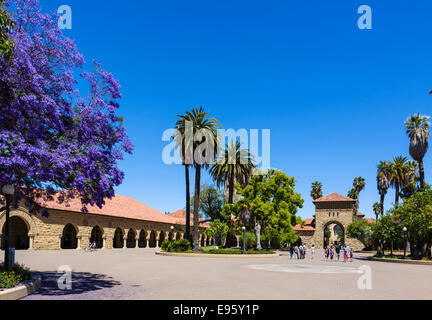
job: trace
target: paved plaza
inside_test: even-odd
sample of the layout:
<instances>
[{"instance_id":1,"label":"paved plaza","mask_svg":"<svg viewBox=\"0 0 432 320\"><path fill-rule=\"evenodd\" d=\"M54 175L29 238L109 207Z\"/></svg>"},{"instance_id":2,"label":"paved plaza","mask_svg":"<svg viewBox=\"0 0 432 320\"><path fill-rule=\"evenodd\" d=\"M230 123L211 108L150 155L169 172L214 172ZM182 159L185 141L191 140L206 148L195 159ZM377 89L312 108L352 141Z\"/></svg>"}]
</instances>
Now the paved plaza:
<instances>
[{"instance_id":1,"label":"paved plaza","mask_svg":"<svg viewBox=\"0 0 432 320\"><path fill-rule=\"evenodd\" d=\"M322 253L318 253L313 261L308 257L303 260L290 260L288 255L269 258L202 258L172 257L155 255L155 249L117 249L119 250L99 251L94 253L81 251L16 251L16 261L23 263L42 276L42 287L40 291L26 299L169 299L179 300L200 299L244 299L248 300L263 299L432 299L432 266L427 266L367 261L367 253L358 254L352 263L324 261ZM71 266L73 273L72 290L60 290L57 283L60 275L57 271L61 265ZM372 273L372 290L361 290L358 286L358 279L363 275L360 266L370 266Z\"/></svg>"}]
</instances>

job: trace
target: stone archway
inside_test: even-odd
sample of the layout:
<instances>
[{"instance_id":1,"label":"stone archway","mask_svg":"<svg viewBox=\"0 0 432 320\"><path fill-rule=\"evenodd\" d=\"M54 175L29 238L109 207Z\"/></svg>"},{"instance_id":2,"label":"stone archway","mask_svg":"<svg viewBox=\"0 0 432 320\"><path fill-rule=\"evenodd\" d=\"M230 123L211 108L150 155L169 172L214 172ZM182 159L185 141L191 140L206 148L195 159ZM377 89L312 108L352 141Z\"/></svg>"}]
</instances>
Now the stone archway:
<instances>
[{"instance_id":1,"label":"stone archway","mask_svg":"<svg viewBox=\"0 0 432 320\"><path fill-rule=\"evenodd\" d=\"M124 238L123 230L121 228L117 228L115 231L113 241L113 248L123 248L124 244L123 238Z\"/></svg>"},{"instance_id":2,"label":"stone archway","mask_svg":"<svg viewBox=\"0 0 432 320\"><path fill-rule=\"evenodd\" d=\"M17 250L25 250L29 249L29 229L27 223L21 217L14 215L9 218L9 247L13 247ZM3 225L2 232L2 242L1 246L4 250L4 245L5 225Z\"/></svg>"},{"instance_id":3,"label":"stone archway","mask_svg":"<svg viewBox=\"0 0 432 320\"><path fill-rule=\"evenodd\" d=\"M154 230L153 229L150 233L150 237L148 246L151 248L155 248L157 243L156 242L156 234Z\"/></svg>"},{"instance_id":4,"label":"stone archway","mask_svg":"<svg viewBox=\"0 0 432 320\"><path fill-rule=\"evenodd\" d=\"M165 231L160 231L158 242L158 247L161 247L163 242L164 242L165 238Z\"/></svg>"},{"instance_id":5,"label":"stone archway","mask_svg":"<svg viewBox=\"0 0 432 320\"><path fill-rule=\"evenodd\" d=\"M99 249L103 248L103 230L98 226L94 226L91 232L90 242L92 243L95 242L96 244L96 248Z\"/></svg>"},{"instance_id":6,"label":"stone archway","mask_svg":"<svg viewBox=\"0 0 432 320\"><path fill-rule=\"evenodd\" d=\"M127 248L135 248L136 246L136 234L134 230L132 229L131 228L128 232L127 236L126 245Z\"/></svg>"},{"instance_id":7,"label":"stone archway","mask_svg":"<svg viewBox=\"0 0 432 320\"><path fill-rule=\"evenodd\" d=\"M145 230L141 230L139 235L138 246L140 248L146 248L147 246L147 241L146 239L147 235Z\"/></svg>"},{"instance_id":8,"label":"stone archway","mask_svg":"<svg viewBox=\"0 0 432 320\"><path fill-rule=\"evenodd\" d=\"M77 239L77 231L76 229L71 223L67 224L63 230L63 232L61 240L61 249L77 249L78 242Z\"/></svg>"},{"instance_id":9,"label":"stone archway","mask_svg":"<svg viewBox=\"0 0 432 320\"><path fill-rule=\"evenodd\" d=\"M343 246L345 243L345 229L342 223L334 220L335 221L330 221L326 223L323 227L323 240L322 238L323 247L330 246L330 245L339 244Z\"/></svg>"}]
</instances>

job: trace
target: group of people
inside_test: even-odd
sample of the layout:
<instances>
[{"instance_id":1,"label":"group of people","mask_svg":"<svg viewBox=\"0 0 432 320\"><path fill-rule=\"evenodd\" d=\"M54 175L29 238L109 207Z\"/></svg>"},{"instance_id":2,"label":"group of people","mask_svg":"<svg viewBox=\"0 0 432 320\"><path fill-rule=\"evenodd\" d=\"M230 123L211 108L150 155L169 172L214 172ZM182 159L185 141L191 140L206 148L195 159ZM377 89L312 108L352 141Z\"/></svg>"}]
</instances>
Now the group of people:
<instances>
[{"instance_id":1,"label":"group of people","mask_svg":"<svg viewBox=\"0 0 432 320\"><path fill-rule=\"evenodd\" d=\"M325 246L325 259L328 260L332 261L337 258L337 261L340 261L341 250L343 253L344 262L353 261L353 250L348 245L344 245L342 248L340 244L334 244L329 247Z\"/></svg>"},{"instance_id":2,"label":"group of people","mask_svg":"<svg viewBox=\"0 0 432 320\"><path fill-rule=\"evenodd\" d=\"M326 246L324 251L325 255L325 259L331 261L335 260L340 261L341 252L343 255L344 262L353 261L353 250L347 245L342 246L339 244L334 244L329 247ZM292 246L289 251L290 253L290 258L301 259L305 259L306 257L307 249L306 245L302 244L298 246ZM313 260L315 253L315 247L313 244L310 249L310 256Z\"/></svg>"},{"instance_id":3,"label":"group of people","mask_svg":"<svg viewBox=\"0 0 432 320\"><path fill-rule=\"evenodd\" d=\"M90 251L96 251L97 247L96 246L96 242L94 241L92 242L90 241L87 248L89 252Z\"/></svg>"},{"instance_id":4,"label":"group of people","mask_svg":"<svg viewBox=\"0 0 432 320\"><path fill-rule=\"evenodd\" d=\"M295 246L290 248L290 257L292 260L294 256L297 259L305 259L306 257L307 249L306 245L302 245L298 246ZM311 259L313 259L315 254L315 248L313 244L311 247Z\"/></svg>"}]
</instances>

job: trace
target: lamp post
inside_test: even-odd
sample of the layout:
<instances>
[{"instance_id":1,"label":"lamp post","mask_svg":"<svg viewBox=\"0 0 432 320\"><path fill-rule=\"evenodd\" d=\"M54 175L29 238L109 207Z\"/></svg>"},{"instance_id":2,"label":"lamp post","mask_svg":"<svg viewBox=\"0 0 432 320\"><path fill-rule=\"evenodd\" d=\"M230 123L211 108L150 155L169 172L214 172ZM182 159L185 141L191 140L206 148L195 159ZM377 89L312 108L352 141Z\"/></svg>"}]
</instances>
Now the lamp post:
<instances>
[{"instance_id":1,"label":"lamp post","mask_svg":"<svg viewBox=\"0 0 432 320\"><path fill-rule=\"evenodd\" d=\"M173 234L174 226L171 226L170 228L172 233L171 232L170 243L171 241L170 249L171 254L172 252L172 247L174 232Z\"/></svg>"},{"instance_id":2,"label":"lamp post","mask_svg":"<svg viewBox=\"0 0 432 320\"><path fill-rule=\"evenodd\" d=\"M246 225L248 224L250 217L250 212L247 207L248 206L244 205L240 212L241 214L241 218L243 225L242 229L243 231L243 253L244 255L246 250L245 247L245 241Z\"/></svg>"},{"instance_id":3,"label":"lamp post","mask_svg":"<svg viewBox=\"0 0 432 320\"><path fill-rule=\"evenodd\" d=\"M5 227L5 233L4 240L5 254L4 265L7 271L9 268L10 261L9 250L9 238L10 230L9 226L10 206L11 198L15 191L14 186L9 184L2 186L2 192L5 196L6 202L6 206Z\"/></svg>"},{"instance_id":4,"label":"lamp post","mask_svg":"<svg viewBox=\"0 0 432 320\"><path fill-rule=\"evenodd\" d=\"M407 228L405 227L403 227L404 236L405 240L404 245L404 259L406 259L406 255L407 241Z\"/></svg>"}]
</instances>

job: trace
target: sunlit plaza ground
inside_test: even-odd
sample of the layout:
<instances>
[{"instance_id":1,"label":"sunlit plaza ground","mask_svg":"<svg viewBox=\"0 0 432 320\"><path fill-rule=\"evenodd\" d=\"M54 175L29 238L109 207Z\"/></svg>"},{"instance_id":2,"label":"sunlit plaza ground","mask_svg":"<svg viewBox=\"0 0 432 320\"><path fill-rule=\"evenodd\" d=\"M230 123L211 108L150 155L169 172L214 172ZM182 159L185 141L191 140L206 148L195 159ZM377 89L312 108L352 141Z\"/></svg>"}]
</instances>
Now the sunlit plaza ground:
<instances>
[{"instance_id":1,"label":"sunlit plaza ground","mask_svg":"<svg viewBox=\"0 0 432 320\"><path fill-rule=\"evenodd\" d=\"M40 291L26 299L171 299L179 300L198 299L361 299L432 299L432 281L430 266L376 262L367 260L368 253L357 253L352 263L324 261L322 252L318 252L313 260L308 257L303 260L291 260L285 252L281 257L263 258L198 258L157 256L154 249L119 249L92 253L80 251L16 251L16 259L41 275L42 287ZM73 271L72 290L60 290L57 281L61 275L56 272L61 265L69 265ZM358 282L361 275L358 268L365 265L370 266L372 273L372 289L359 289Z\"/></svg>"}]
</instances>

